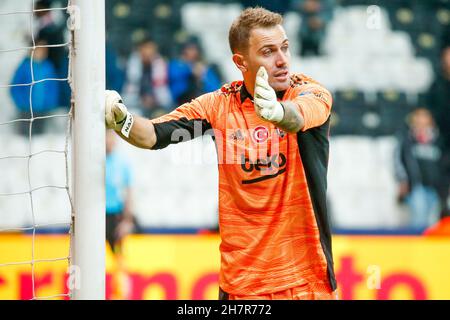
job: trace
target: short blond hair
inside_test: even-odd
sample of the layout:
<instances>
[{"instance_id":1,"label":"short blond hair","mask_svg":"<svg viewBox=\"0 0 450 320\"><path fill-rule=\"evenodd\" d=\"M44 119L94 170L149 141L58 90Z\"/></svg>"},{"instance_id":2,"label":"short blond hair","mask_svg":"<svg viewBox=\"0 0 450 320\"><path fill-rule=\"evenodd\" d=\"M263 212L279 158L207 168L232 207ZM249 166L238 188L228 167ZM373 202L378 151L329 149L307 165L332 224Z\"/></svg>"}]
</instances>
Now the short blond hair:
<instances>
[{"instance_id":1,"label":"short blond hair","mask_svg":"<svg viewBox=\"0 0 450 320\"><path fill-rule=\"evenodd\" d=\"M229 43L232 53L235 53L239 51L244 51L248 48L250 35L251 31L256 28L270 28L283 23L283 19L281 15L270 11L261 7L256 7L252 8L248 8L243 11L238 18L235 19L230 28L229 33Z\"/></svg>"}]
</instances>

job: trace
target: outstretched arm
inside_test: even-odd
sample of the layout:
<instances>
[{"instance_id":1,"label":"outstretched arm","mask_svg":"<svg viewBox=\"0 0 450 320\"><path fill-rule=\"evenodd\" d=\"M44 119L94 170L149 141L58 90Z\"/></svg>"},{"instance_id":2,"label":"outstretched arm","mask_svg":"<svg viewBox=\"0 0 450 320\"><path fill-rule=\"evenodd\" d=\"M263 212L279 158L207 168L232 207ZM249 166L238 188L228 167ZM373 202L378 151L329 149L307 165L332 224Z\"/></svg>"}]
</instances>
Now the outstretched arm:
<instances>
[{"instance_id":1,"label":"outstretched arm","mask_svg":"<svg viewBox=\"0 0 450 320\"><path fill-rule=\"evenodd\" d=\"M133 115L134 119L134 122L129 135L127 138L121 131L116 131L120 137L129 143L137 147L147 149L151 149L156 143L156 136L153 123L150 120L140 116Z\"/></svg>"},{"instance_id":2,"label":"outstretched arm","mask_svg":"<svg viewBox=\"0 0 450 320\"><path fill-rule=\"evenodd\" d=\"M114 129L122 139L137 147L142 148L150 149L155 145L157 140L153 123L149 119L131 114L124 105L120 96L116 91L106 90L105 95L105 120L107 128Z\"/></svg>"}]
</instances>

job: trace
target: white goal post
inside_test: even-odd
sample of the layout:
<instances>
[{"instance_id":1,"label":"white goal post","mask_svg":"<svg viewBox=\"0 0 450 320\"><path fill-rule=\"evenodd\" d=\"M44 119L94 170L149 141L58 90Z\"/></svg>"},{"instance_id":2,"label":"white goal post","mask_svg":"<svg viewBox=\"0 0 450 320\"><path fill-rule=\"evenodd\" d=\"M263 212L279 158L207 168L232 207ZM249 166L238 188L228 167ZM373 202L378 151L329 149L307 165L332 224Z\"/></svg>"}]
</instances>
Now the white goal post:
<instances>
[{"instance_id":1,"label":"white goal post","mask_svg":"<svg viewBox=\"0 0 450 320\"><path fill-rule=\"evenodd\" d=\"M72 247L69 285L72 299L105 299L105 189L104 185L105 141L104 108L105 73L105 0L71 0L70 4L72 37L73 36L71 57L73 120L72 126L73 150L72 164L73 184L73 201L74 201L72 230L71 234Z\"/></svg>"}]
</instances>

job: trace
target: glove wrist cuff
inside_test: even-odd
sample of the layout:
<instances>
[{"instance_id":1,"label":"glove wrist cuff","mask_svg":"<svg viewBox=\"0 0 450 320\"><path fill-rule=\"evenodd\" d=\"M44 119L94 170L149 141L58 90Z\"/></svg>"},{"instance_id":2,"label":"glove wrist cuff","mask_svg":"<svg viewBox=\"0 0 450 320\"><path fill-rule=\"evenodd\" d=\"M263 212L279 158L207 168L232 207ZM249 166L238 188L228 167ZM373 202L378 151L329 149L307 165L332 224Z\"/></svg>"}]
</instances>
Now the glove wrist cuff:
<instances>
[{"instance_id":1,"label":"glove wrist cuff","mask_svg":"<svg viewBox=\"0 0 450 320\"><path fill-rule=\"evenodd\" d=\"M129 112L127 111L126 117L124 119L117 123L118 128L120 128L120 132L127 138L129 138L129 135L131 131L131 129L134 123L134 119L133 115Z\"/></svg>"}]
</instances>

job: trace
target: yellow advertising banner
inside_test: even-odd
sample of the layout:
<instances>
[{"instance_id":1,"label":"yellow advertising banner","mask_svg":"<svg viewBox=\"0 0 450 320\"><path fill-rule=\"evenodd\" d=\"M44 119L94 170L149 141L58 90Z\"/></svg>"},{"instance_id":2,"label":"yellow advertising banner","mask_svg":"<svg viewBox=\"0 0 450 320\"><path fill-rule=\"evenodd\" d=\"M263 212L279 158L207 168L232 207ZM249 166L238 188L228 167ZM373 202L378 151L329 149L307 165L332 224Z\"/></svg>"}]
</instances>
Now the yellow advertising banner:
<instances>
[{"instance_id":1,"label":"yellow advertising banner","mask_svg":"<svg viewBox=\"0 0 450 320\"><path fill-rule=\"evenodd\" d=\"M335 268L339 290L340 299L382 299L450 299L450 238L430 237L342 236L334 236L333 241ZM218 299L218 273L220 262L219 247L220 241L217 235L134 235L124 240L123 259L119 263L108 249L107 254L106 294L108 299L122 298L135 299ZM0 299L27 299L44 297L67 298L62 295L68 292L68 281L69 241L66 235L37 235L33 246L32 235L12 234L14 235L0 235Z\"/></svg>"}]
</instances>

